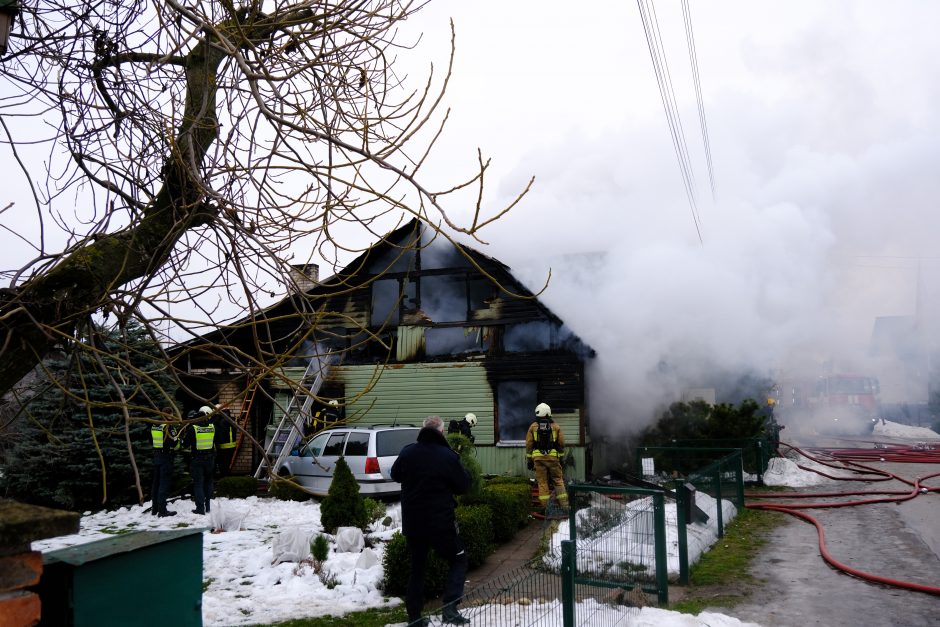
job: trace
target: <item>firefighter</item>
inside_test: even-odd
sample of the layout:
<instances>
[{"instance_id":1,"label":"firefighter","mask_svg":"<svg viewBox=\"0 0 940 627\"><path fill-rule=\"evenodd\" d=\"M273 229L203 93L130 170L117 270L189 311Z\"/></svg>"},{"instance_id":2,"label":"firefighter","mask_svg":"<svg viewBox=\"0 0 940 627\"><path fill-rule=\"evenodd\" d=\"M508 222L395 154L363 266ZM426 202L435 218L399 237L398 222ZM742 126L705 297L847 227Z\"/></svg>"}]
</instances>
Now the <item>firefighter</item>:
<instances>
[{"instance_id":1,"label":"firefighter","mask_svg":"<svg viewBox=\"0 0 940 627\"><path fill-rule=\"evenodd\" d=\"M325 429L337 426L340 421L339 403L335 398L327 402L325 407L320 409L310 416L304 426L304 440L305 442L319 432Z\"/></svg>"},{"instance_id":2,"label":"firefighter","mask_svg":"<svg viewBox=\"0 0 940 627\"><path fill-rule=\"evenodd\" d=\"M459 421L455 419L450 421L448 428L448 434L458 434L463 435L469 439L472 444L475 440L471 430L477 423L477 418L474 413L467 413L463 419Z\"/></svg>"},{"instance_id":3,"label":"firefighter","mask_svg":"<svg viewBox=\"0 0 940 627\"><path fill-rule=\"evenodd\" d=\"M547 509L550 497L550 483L554 486L556 497L561 508L567 508L567 495L564 482L561 461L565 454L563 433L560 428L552 419L550 406L545 403L539 403L535 409L536 420L530 426L526 435L527 467L535 471L539 494L539 502L543 509Z\"/></svg>"},{"instance_id":4,"label":"firefighter","mask_svg":"<svg viewBox=\"0 0 940 627\"><path fill-rule=\"evenodd\" d=\"M216 425L210 418L214 408L208 406L201 406L198 411L191 414L196 421L185 430L183 445L191 452L190 471L193 481L193 494L195 505L193 513L203 515L210 511L210 502L213 495L213 474L215 462L216 440Z\"/></svg>"},{"instance_id":5,"label":"firefighter","mask_svg":"<svg viewBox=\"0 0 940 627\"><path fill-rule=\"evenodd\" d=\"M228 414L222 411L222 404L216 404L213 419L217 433L216 439L218 444L217 456L217 469L220 477L225 477L229 475L231 468L237 442L234 422Z\"/></svg>"},{"instance_id":6,"label":"firefighter","mask_svg":"<svg viewBox=\"0 0 940 627\"><path fill-rule=\"evenodd\" d=\"M151 424L151 434L153 450L153 474L151 495L152 501L151 514L160 517L175 516L177 512L167 510L167 500L172 482L175 453L180 447L179 436L179 424L167 422ZM172 415L172 409L166 407L161 411L166 415Z\"/></svg>"}]
</instances>

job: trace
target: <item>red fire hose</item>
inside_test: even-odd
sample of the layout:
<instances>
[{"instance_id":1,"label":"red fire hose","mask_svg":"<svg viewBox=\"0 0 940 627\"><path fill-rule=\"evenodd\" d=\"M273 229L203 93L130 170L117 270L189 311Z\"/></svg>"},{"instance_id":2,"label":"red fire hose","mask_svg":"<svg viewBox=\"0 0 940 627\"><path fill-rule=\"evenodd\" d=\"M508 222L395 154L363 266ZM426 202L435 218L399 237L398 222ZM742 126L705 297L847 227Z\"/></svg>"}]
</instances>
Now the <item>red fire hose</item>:
<instances>
[{"instance_id":1,"label":"red fire hose","mask_svg":"<svg viewBox=\"0 0 940 627\"><path fill-rule=\"evenodd\" d=\"M764 503L747 503L747 508L782 512L799 518L814 525L817 530L820 553L825 561L833 567L850 575L866 580L902 589L940 595L940 587L926 585L884 577L857 569L840 562L833 557L826 546L825 533L820 521L801 510L856 506L886 502L900 502L912 499L922 494L940 491L940 487L924 486L925 481L940 476L940 471L911 480L861 463L867 461L888 461L910 463L940 463L940 446L928 444L902 445L872 443L877 448L837 449L810 448L813 454L781 442L781 444L822 465L845 472L851 471L854 476L832 475L804 466L798 466L803 469L835 480L864 481L877 481L898 480L912 487L907 490L887 490L791 494L749 493L745 495L750 498L807 499L856 496L867 497L853 500L832 502Z\"/></svg>"}]
</instances>

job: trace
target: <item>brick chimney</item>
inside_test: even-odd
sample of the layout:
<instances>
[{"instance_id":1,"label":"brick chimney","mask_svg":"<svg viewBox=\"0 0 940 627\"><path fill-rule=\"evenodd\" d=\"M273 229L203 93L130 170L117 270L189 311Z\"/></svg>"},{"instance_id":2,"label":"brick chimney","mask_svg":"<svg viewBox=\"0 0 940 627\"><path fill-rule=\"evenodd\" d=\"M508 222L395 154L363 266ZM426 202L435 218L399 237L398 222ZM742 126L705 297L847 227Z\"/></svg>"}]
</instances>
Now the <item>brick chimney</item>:
<instances>
[{"instance_id":1,"label":"brick chimney","mask_svg":"<svg viewBox=\"0 0 940 627\"><path fill-rule=\"evenodd\" d=\"M300 293L304 293L316 286L318 283L318 265L312 263L308 264L291 264L290 277Z\"/></svg>"}]
</instances>

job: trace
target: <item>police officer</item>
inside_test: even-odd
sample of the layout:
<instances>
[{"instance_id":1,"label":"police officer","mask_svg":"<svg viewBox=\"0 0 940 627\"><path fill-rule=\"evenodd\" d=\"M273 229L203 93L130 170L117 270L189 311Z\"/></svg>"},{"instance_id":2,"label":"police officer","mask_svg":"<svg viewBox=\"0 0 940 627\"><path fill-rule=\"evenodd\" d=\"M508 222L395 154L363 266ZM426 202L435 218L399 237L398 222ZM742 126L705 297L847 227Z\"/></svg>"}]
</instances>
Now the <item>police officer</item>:
<instances>
[{"instance_id":1,"label":"police officer","mask_svg":"<svg viewBox=\"0 0 940 627\"><path fill-rule=\"evenodd\" d=\"M191 452L190 471L193 482L193 493L195 505L193 513L203 515L210 511L210 502L213 495L213 476L215 461L216 439L217 430L215 424L210 418L214 408L208 406L203 406L191 416L197 420L185 430L183 445Z\"/></svg>"},{"instance_id":2,"label":"police officer","mask_svg":"<svg viewBox=\"0 0 940 627\"><path fill-rule=\"evenodd\" d=\"M557 500L562 508L567 507L567 496L560 459L565 455L563 434L560 428L552 419L550 406L545 403L539 403L535 410L536 421L531 424L526 435L527 467L535 471L539 492L539 501L542 507L547 509L550 497L550 481L554 486Z\"/></svg>"},{"instance_id":3,"label":"police officer","mask_svg":"<svg viewBox=\"0 0 940 627\"><path fill-rule=\"evenodd\" d=\"M173 516L177 512L167 510L167 500L172 482L175 451L180 448L179 437L179 425L168 422L161 422L151 424L151 436L153 448L153 472L151 496L152 500L151 514L160 517ZM169 408L163 408L162 413L166 415L172 415L173 410Z\"/></svg>"}]
</instances>

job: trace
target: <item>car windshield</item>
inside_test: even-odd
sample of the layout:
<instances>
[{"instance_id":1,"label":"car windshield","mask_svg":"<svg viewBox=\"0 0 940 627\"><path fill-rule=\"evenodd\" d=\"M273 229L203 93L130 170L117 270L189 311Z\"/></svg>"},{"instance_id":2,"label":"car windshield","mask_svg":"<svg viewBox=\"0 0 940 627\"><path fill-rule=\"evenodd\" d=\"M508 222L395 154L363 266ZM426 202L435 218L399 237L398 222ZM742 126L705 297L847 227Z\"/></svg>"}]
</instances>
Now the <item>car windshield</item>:
<instances>
[{"instance_id":1,"label":"car windshield","mask_svg":"<svg viewBox=\"0 0 940 627\"><path fill-rule=\"evenodd\" d=\"M415 442L419 429L414 429L399 429L380 431L376 433L376 449L378 457L397 456L405 445Z\"/></svg>"}]
</instances>

